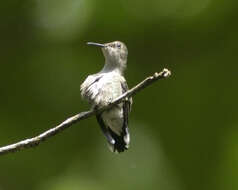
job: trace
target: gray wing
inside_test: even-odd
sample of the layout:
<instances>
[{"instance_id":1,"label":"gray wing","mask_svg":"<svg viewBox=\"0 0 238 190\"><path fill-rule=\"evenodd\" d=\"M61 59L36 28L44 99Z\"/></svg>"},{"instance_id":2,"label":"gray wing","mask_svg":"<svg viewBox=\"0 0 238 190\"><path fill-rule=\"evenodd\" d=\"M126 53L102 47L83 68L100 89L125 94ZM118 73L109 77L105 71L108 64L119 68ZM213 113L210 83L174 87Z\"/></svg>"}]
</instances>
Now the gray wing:
<instances>
[{"instance_id":1,"label":"gray wing","mask_svg":"<svg viewBox=\"0 0 238 190\"><path fill-rule=\"evenodd\" d=\"M127 109L129 109L125 111L128 111L128 115L131 110L132 105L133 101L131 97L129 98L130 99L126 98L125 102L127 105ZM127 84L126 81L122 81L124 82L121 82L122 92L123 93L127 92L129 89Z\"/></svg>"},{"instance_id":2,"label":"gray wing","mask_svg":"<svg viewBox=\"0 0 238 190\"><path fill-rule=\"evenodd\" d=\"M122 131L124 138L124 142L125 140L128 145L129 145L130 137L128 125L129 119L128 121L129 115L129 113L131 109L132 99L131 97L128 101L128 99L123 102L123 118L124 118ZM125 93L129 89L127 84L125 80L124 82L121 82L122 92L123 93Z\"/></svg>"}]
</instances>

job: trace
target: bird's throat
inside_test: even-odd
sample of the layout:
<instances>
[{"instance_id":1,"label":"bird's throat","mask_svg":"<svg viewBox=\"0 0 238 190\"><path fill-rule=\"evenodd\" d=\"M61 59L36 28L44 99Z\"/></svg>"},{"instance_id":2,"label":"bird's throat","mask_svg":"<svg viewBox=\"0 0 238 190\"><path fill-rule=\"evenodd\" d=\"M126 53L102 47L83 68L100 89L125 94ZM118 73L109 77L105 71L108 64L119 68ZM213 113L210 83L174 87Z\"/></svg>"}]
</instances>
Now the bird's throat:
<instances>
[{"instance_id":1,"label":"bird's throat","mask_svg":"<svg viewBox=\"0 0 238 190\"><path fill-rule=\"evenodd\" d=\"M123 75L125 68L124 68L120 65L123 65L118 62L106 60L105 63L105 64L101 72L113 72L111 71L117 72L122 75Z\"/></svg>"}]
</instances>

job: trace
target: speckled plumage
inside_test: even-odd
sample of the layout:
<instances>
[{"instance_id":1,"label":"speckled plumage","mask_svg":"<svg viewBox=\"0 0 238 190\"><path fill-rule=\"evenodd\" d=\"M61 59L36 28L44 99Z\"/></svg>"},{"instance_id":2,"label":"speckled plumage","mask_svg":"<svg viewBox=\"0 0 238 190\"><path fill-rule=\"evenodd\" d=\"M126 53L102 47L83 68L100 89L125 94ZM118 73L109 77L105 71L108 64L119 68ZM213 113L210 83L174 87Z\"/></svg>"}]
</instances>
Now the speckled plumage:
<instances>
[{"instance_id":1,"label":"speckled plumage","mask_svg":"<svg viewBox=\"0 0 238 190\"><path fill-rule=\"evenodd\" d=\"M121 42L118 41L105 44L98 44L102 46L102 50L105 58L105 64L103 69L97 74L89 75L83 83L80 88L82 97L85 99L95 108L107 105L126 91L128 90L127 84L125 79L123 73L126 67L127 59L127 50L126 46ZM124 150L129 148L130 138L128 127L128 116L132 101L131 99L128 101L126 101L115 106L109 110L105 111L99 115L96 116L99 124L109 144L109 148L114 152L123 152ZM96 45L93 42L92 45Z\"/></svg>"}]
</instances>

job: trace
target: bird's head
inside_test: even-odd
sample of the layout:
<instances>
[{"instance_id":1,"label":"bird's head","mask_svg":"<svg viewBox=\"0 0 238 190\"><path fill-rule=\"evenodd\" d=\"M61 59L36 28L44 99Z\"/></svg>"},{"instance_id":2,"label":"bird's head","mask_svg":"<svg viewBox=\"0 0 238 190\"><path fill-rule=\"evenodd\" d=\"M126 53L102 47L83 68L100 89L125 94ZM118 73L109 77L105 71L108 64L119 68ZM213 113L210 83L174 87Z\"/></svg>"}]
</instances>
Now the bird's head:
<instances>
[{"instance_id":1,"label":"bird's head","mask_svg":"<svg viewBox=\"0 0 238 190\"><path fill-rule=\"evenodd\" d=\"M112 66L117 67L123 70L126 68L128 51L126 46L123 42L117 41L112 42L103 44L102 44L91 42L86 43L89 45L95 45L101 47L106 61L106 64L108 64Z\"/></svg>"}]
</instances>

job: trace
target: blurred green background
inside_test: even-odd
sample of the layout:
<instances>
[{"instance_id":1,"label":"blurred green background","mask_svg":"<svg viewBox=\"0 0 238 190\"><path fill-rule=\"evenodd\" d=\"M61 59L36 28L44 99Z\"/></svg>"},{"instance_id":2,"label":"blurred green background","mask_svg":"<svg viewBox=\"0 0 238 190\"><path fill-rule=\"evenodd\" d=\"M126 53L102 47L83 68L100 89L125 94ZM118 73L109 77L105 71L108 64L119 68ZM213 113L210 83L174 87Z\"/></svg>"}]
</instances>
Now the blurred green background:
<instances>
[{"instance_id":1,"label":"blurred green background","mask_svg":"<svg viewBox=\"0 0 238 190\"><path fill-rule=\"evenodd\" d=\"M131 145L128 151L117 156L108 150L105 140L94 117L87 119L45 142L38 147L0 157L0 190L30 189L39 190L103 190L107 189L170 190L231 190L238 189L238 112L237 108L238 56L237 49L238 35L238 1L234 0L140 0L136 1L124 0L111 1L101 0L13 0L1 2L0 9L0 82L0 146L36 135L56 125L68 117L89 108L88 104L81 100L79 88L86 76L99 71L103 66L104 58L99 48L86 46L86 41L107 42L118 40L125 42L129 48L128 67L126 75L130 88L149 75L166 67L172 71L171 78L156 83L134 97L133 109L130 118Z\"/></svg>"}]
</instances>

